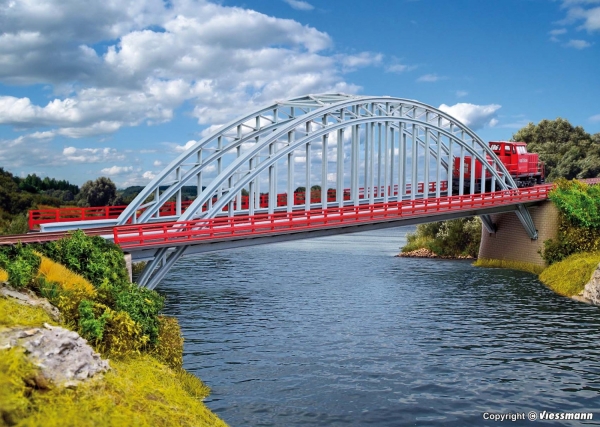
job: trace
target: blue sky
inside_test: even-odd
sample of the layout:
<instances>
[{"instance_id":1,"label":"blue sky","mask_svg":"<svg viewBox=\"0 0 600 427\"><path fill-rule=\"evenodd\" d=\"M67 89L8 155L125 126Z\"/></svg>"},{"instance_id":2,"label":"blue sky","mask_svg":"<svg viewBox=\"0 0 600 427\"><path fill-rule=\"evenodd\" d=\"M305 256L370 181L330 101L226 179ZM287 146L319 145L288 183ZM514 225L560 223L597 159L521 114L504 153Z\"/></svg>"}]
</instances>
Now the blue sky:
<instances>
[{"instance_id":1,"label":"blue sky","mask_svg":"<svg viewBox=\"0 0 600 427\"><path fill-rule=\"evenodd\" d=\"M104 175L114 180L120 187L145 184L191 142L201 138L217 126L272 101L300 95L330 91L368 95L386 95L418 100L449 112L473 128L484 140L509 139L516 130L530 122L562 117L592 133L600 132L600 0L389 0L385 1L313 0L224 0L216 3L200 0L124 0L120 2L48 0L44 2L0 0L0 147L0 166L20 176L31 173L65 179L77 184Z\"/></svg>"}]
</instances>

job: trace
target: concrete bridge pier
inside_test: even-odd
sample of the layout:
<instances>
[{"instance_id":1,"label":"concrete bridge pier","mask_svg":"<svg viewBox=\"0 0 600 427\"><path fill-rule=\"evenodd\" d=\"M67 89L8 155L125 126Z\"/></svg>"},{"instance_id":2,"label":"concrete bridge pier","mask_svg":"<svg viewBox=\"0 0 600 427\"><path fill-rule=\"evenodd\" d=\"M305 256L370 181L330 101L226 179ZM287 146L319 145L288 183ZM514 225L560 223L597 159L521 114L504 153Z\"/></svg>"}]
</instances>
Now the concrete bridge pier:
<instances>
[{"instance_id":1,"label":"concrete bridge pier","mask_svg":"<svg viewBox=\"0 0 600 427\"><path fill-rule=\"evenodd\" d=\"M536 227L538 234L538 240L531 239L515 212L502 213L488 215L494 227L483 225L481 242L478 258L493 259L499 259L523 262L544 266L545 262L541 257L538 251L542 249L545 240L557 237L558 227L558 211L551 201L544 201L527 208ZM490 233L490 229L496 230Z\"/></svg>"}]
</instances>

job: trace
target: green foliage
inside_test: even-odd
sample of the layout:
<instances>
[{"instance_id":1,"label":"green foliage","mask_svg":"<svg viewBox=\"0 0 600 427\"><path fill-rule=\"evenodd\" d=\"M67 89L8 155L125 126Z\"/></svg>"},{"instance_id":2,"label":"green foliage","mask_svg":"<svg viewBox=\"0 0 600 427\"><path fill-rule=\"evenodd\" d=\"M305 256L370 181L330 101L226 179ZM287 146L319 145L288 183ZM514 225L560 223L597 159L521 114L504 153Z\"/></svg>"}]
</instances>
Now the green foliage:
<instances>
[{"instance_id":1,"label":"green foliage","mask_svg":"<svg viewBox=\"0 0 600 427\"><path fill-rule=\"evenodd\" d=\"M110 312L108 311L108 307L100 305L88 300L82 300L79 305L78 309L79 313L79 332L81 336L87 340L96 344L102 340L106 321L110 316ZM98 315L95 313L102 310L102 314Z\"/></svg>"},{"instance_id":2,"label":"green foliage","mask_svg":"<svg viewBox=\"0 0 600 427\"><path fill-rule=\"evenodd\" d=\"M428 249L438 255L451 257L464 256L468 256L477 257L478 253L481 236L481 222L477 216L473 218L464 218L453 220L423 224L418 225L416 232L407 235L407 244L402 248L402 252L409 252L417 249L424 248Z\"/></svg>"},{"instance_id":3,"label":"green foliage","mask_svg":"<svg viewBox=\"0 0 600 427\"><path fill-rule=\"evenodd\" d=\"M25 246L19 244L11 246L4 246L0 248L0 267L8 273L8 281L10 285L16 288L23 288L33 284L41 261L39 256L35 253L31 247Z\"/></svg>"},{"instance_id":4,"label":"green foliage","mask_svg":"<svg viewBox=\"0 0 600 427\"><path fill-rule=\"evenodd\" d=\"M183 362L183 339L180 327L176 318L164 316L159 316L159 332L158 341L156 347L153 349L152 354L158 360L175 369L181 369Z\"/></svg>"},{"instance_id":5,"label":"green foliage","mask_svg":"<svg viewBox=\"0 0 600 427\"><path fill-rule=\"evenodd\" d=\"M578 227L591 228L600 228L600 186L590 186L577 180L569 181L562 179L557 182L557 186L554 190L550 192L549 197L569 222Z\"/></svg>"},{"instance_id":6,"label":"green foliage","mask_svg":"<svg viewBox=\"0 0 600 427\"><path fill-rule=\"evenodd\" d=\"M163 308L164 300L157 292L130 283L122 251L119 247L97 236L93 237L87 236L79 229L66 238L44 245L40 250L47 256L86 278L98 289L98 296L96 302L103 304L117 312L121 311L127 313L131 319L140 325L143 335L147 336L151 344L156 344L158 337L159 325L158 316Z\"/></svg>"},{"instance_id":7,"label":"green foliage","mask_svg":"<svg viewBox=\"0 0 600 427\"><path fill-rule=\"evenodd\" d=\"M82 185L80 192L77 197L77 204L80 206L89 206L93 207L100 206L107 206L112 204L117 197L115 184L108 177L100 177L94 181L89 180Z\"/></svg>"},{"instance_id":8,"label":"green foliage","mask_svg":"<svg viewBox=\"0 0 600 427\"><path fill-rule=\"evenodd\" d=\"M157 343L159 331L159 322L158 317L164 306L164 298L155 291L126 282L111 283L106 281L99 288L99 300L103 303L117 311L121 311L125 312L136 322L141 326L143 334L149 338L149 342L153 345Z\"/></svg>"},{"instance_id":9,"label":"green foliage","mask_svg":"<svg viewBox=\"0 0 600 427\"><path fill-rule=\"evenodd\" d=\"M546 240L541 254L544 260L550 265L564 259L570 255L581 252L591 252L600 250L600 186L590 186L575 180L571 181L557 180L557 188L550 193L549 197L557 207L559 211L559 222L557 238Z\"/></svg>"},{"instance_id":10,"label":"green foliage","mask_svg":"<svg viewBox=\"0 0 600 427\"><path fill-rule=\"evenodd\" d=\"M547 181L553 181L561 177L567 179L596 177L600 172L600 134L590 135L580 126L574 127L566 119L558 118L554 120L542 120L536 125L530 123L513 135L512 140L526 142L528 151L538 153L545 164Z\"/></svg>"},{"instance_id":11,"label":"green foliage","mask_svg":"<svg viewBox=\"0 0 600 427\"><path fill-rule=\"evenodd\" d=\"M17 215L9 222L4 231L5 234L9 235L26 234L29 230L29 226L27 218L24 214Z\"/></svg>"},{"instance_id":12,"label":"green foliage","mask_svg":"<svg viewBox=\"0 0 600 427\"><path fill-rule=\"evenodd\" d=\"M593 272L598 266L600 262L600 252L584 252L571 255L559 262L557 262L545 269L539 276L540 280L558 294L565 296L572 296L580 294L583 290L585 285L590 279Z\"/></svg>"},{"instance_id":13,"label":"green foliage","mask_svg":"<svg viewBox=\"0 0 600 427\"><path fill-rule=\"evenodd\" d=\"M40 251L51 259L62 264L74 272L84 277L98 288L106 280L118 283L129 280L122 251L119 247L99 236L89 237L82 230L77 230L67 237L54 242L50 242L40 247Z\"/></svg>"}]
</instances>

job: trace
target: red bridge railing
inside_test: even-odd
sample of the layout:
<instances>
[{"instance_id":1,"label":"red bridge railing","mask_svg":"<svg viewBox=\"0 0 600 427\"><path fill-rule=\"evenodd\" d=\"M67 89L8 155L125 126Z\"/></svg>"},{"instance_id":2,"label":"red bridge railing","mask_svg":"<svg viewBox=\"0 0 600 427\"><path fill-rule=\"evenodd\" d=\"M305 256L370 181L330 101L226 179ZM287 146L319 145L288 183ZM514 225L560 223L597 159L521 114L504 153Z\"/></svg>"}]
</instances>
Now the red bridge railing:
<instances>
[{"instance_id":1,"label":"red bridge railing","mask_svg":"<svg viewBox=\"0 0 600 427\"><path fill-rule=\"evenodd\" d=\"M167 246L187 244L195 242L233 239L250 236L281 234L365 223L374 223L420 216L429 216L441 213L469 210L479 208L513 204L546 199L553 187L552 183L518 190L508 190L489 193L385 203L311 210L307 212L303 210L246 216L220 217L181 222L121 226L114 228L114 241L123 248Z\"/></svg>"},{"instance_id":2,"label":"red bridge railing","mask_svg":"<svg viewBox=\"0 0 600 427\"><path fill-rule=\"evenodd\" d=\"M41 224L75 221L117 219L127 206L107 206L105 207L72 207L52 209L29 210L29 230L38 229ZM159 208L159 217L176 216L176 202L168 202ZM294 192L294 205L301 205L305 203L305 192ZM277 194L276 207L287 206L287 193ZM269 194L260 194L259 203L260 208L269 208ZM311 191L311 203L321 203L321 191ZM249 209L249 196L242 196L240 209L245 210ZM327 201L334 203L337 199L335 190L328 190ZM386 189L382 186L380 189L374 188L375 197L383 197ZM397 191L397 186L388 187L388 195L395 195ZM421 195L424 191L424 183L419 183L417 187L417 193ZM436 192L436 182L430 182L429 187L429 192ZM440 185L440 191L447 191L447 182L443 181ZM350 200L350 190L345 189L343 199ZM193 201L182 201L182 209L187 208ZM411 187L409 183L406 187L406 194L411 194ZM365 197L364 189L359 189L361 199ZM236 199L234 205L234 210L238 210ZM138 213L143 212L145 208L141 208ZM222 211L228 211L228 205ZM214 198L213 203L218 199ZM204 211L208 207L204 206Z\"/></svg>"}]
</instances>

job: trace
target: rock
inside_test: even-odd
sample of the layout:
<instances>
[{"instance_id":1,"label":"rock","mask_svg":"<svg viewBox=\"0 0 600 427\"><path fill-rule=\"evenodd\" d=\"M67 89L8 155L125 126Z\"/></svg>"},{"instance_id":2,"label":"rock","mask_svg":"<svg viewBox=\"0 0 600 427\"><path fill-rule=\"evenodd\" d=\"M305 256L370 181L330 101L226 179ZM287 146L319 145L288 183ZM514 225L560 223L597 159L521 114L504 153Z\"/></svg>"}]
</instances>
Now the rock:
<instances>
[{"instance_id":1,"label":"rock","mask_svg":"<svg viewBox=\"0 0 600 427\"><path fill-rule=\"evenodd\" d=\"M593 272L590 280L585 286L583 292L581 296L590 302L595 305L600 305L600 264L594 272Z\"/></svg>"},{"instance_id":2,"label":"rock","mask_svg":"<svg viewBox=\"0 0 600 427\"><path fill-rule=\"evenodd\" d=\"M467 256L460 255L455 257L449 256L440 256L426 248L422 248L407 252L402 252L395 256L399 257L422 258L430 258L453 259L475 259L472 257L467 255Z\"/></svg>"},{"instance_id":3,"label":"rock","mask_svg":"<svg viewBox=\"0 0 600 427\"><path fill-rule=\"evenodd\" d=\"M17 290L9 286L5 285L0 287L0 295L16 299L19 303L30 306L43 308L53 320L58 322L60 319L60 313L58 309L49 303L47 299L38 297L31 290Z\"/></svg>"},{"instance_id":4,"label":"rock","mask_svg":"<svg viewBox=\"0 0 600 427\"><path fill-rule=\"evenodd\" d=\"M0 331L0 348L23 347L26 351L28 358L40 368L40 375L32 380L37 388L49 388L49 382L55 385L68 387L75 386L80 382L106 371L110 368L107 360L103 360L87 343L87 341L74 332L61 327L44 324L44 328L17 328Z\"/></svg>"}]
</instances>

